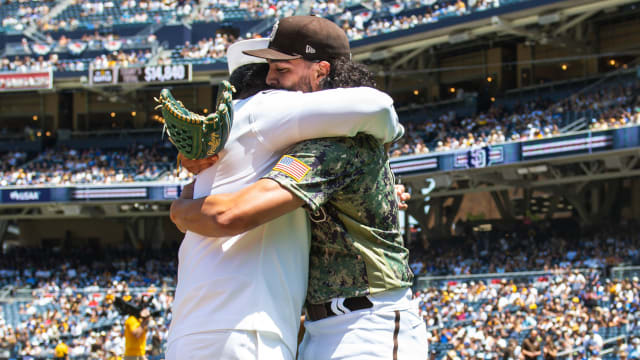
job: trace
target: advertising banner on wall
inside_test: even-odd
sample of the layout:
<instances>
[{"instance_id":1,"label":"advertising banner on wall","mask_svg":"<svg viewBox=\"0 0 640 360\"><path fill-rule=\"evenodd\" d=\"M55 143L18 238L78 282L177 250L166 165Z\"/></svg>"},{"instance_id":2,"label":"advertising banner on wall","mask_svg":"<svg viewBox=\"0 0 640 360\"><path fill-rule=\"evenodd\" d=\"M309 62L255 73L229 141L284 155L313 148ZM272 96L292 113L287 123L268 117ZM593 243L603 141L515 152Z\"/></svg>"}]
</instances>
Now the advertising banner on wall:
<instances>
[{"instance_id":1,"label":"advertising banner on wall","mask_svg":"<svg viewBox=\"0 0 640 360\"><path fill-rule=\"evenodd\" d=\"M2 190L2 203L19 203L42 202L46 202L50 201L50 188L27 188L23 189L18 189Z\"/></svg>"},{"instance_id":2,"label":"advertising banner on wall","mask_svg":"<svg viewBox=\"0 0 640 360\"><path fill-rule=\"evenodd\" d=\"M192 64L171 64L169 65L152 65L141 67L118 67L110 69L90 69L89 74L90 84L95 85L137 84L151 84L181 82L190 82L192 79Z\"/></svg>"},{"instance_id":3,"label":"advertising banner on wall","mask_svg":"<svg viewBox=\"0 0 640 360\"><path fill-rule=\"evenodd\" d=\"M51 89L53 86L53 75L51 71L44 71L40 72L18 73L13 72L11 73L0 73L0 91L21 91L34 90Z\"/></svg>"},{"instance_id":4,"label":"advertising banner on wall","mask_svg":"<svg viewBox=\"0 0 640 360\"><path fill-rule=\"evenodd\" d=\"M89 69L89 81L91 85L111 85L116 83L115 69Z\"/></svg>"}]
</instances>

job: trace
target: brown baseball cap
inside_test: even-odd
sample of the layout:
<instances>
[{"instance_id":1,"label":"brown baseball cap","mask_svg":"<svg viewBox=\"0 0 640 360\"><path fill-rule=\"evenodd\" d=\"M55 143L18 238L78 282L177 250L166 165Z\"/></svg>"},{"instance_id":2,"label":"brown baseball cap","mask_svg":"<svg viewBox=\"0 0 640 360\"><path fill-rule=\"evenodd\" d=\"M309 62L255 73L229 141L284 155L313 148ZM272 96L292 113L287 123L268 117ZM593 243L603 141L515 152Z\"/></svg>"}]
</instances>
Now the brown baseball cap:
<instances>
[{"instance_id":1,"label":"brown baseball cap","mask_svg":"<svg viewBox=\"0 0 640 360\"><path fill-rule=\"evenodd\" d=\"M279 20L274 26L271 33L268 48L242 51L244 54L271 60L290 60L302 58L310 61L319 60L329 60L341 57L351 57L350 48L348 38L343 30L330 20L315 16L291 16Z\"/></svg>"}]
</instances>

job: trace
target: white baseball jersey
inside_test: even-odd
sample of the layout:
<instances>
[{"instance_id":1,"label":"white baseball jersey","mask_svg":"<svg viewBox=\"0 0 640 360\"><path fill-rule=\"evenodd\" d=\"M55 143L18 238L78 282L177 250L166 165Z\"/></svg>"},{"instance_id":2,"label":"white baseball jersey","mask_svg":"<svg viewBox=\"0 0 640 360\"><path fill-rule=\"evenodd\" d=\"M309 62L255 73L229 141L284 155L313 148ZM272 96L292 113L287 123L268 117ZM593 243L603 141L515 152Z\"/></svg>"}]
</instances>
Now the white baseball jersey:
<instances>
[{"instance_id":1,"label":"white baseball jersey","mask_svg":"<svg viewBox=\"0 0 640 360\"><path fill-rule=\"evenodd\" d=\"M242 234L232 237L210 238L188 231L179 249L178 279L169 338L169 343L183 336L221 329L252 330L273 332L281 337L291 352L295 354L299 319L306 294L310 235L306 213L302 208ZM386 143L395 139L403 132L389 96L372 88L349 88L306 93L277 90L265 91L247 99L234 102L234 119L230 136L217 164L198 174L194 189L194 197L198 198L213 194L236 192L258 180L272 168L287 147L301 141L320 137L353 136L359 132L366 132Z\"/></svg>"}]
</instances>

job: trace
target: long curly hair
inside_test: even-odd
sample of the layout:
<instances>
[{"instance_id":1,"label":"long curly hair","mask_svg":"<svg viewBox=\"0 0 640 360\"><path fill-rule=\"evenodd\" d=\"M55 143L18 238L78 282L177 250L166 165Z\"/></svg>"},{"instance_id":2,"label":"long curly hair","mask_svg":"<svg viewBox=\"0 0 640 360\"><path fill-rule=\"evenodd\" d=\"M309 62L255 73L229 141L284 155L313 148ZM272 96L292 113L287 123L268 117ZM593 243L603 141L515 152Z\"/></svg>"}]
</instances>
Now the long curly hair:
<instances>
[{"instance_id":1,"label":"long curly hair","mask_svg":"<svg viewBox=\"0 0 640 360\"><path fill-rule=\"evenodd\" d=\"M320 84L323 89L345 88L356 87L376 87L376 84L373 73L363 64L356 63L345 57L341 57L330 61L330 72L328 76L321 80Z\"/></svg>"}]
</instances>

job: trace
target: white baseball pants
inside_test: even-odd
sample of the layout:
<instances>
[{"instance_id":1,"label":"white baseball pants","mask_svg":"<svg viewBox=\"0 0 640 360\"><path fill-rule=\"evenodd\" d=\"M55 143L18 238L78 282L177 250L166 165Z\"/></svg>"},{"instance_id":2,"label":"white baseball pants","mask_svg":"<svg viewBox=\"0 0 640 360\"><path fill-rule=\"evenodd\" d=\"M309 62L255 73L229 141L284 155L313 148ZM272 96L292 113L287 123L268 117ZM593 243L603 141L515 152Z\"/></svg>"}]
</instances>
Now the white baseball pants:
<instances>
[{"instance_id":1,"label":"white baseball pants","mask_svg":"<svg viewBox=\"0 0 640 360\"><path fill-rule=\"evenodd\" d=\"M411 291L402 291L403 300L393 301L393 297L398 294L387 294L386 299L376 299L373 295L369 297L373 304L373 308L354 311L345 314L330 317L317 321L305 321L305 336L299 350L299 360L424 360L428 358L428 350L426 324L418 314L418 309L410 301Z\"/></svg>"},{"instance_id":2,"label":"white baseball pants","mask_svg":"<svg viewBox=\"0 0 640 360\"><path fill-rule=\"evenodd\" d=\"M278 335L268 332L233 330L220 330L188 335L177 339L169 344L166 355L166 360L209 360L213 359L226 360L293 360L294 356Z\"/></svg>"}]
</instances>

